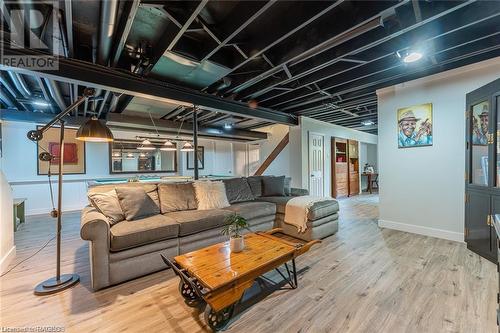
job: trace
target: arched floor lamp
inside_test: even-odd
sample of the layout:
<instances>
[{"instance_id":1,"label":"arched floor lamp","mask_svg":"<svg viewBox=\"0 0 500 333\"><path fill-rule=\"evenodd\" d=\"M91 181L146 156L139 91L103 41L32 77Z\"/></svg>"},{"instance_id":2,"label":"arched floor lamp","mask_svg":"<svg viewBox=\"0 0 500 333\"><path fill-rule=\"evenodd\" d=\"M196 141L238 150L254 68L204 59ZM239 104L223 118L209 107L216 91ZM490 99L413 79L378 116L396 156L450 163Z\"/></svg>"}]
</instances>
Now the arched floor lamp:
<instances>
[{"instance_id":1,"label":"arched floor lamp","mask_svg":"<svg viewBox=\"0 0 500 333\"><path fill-rule=\"evenodd\" d=\"M56 266L56 276L42 282L35 287L34 295L46 295L58 292L68 288L78 283L80 279L79 275L75 274L65 274L61 275L60 269L61 255L61 238L62 216L62 195L63 175L64 153L64 136L65 122L62 118L75 109L81 104L94 95L94 90L88 88L84 90L83 96L79 97L76 101L65 110L61 112L47 124L39 129L30 131L26 134L31 141L40 141L43 137L43 133L53 126L58 121L60 126L59 149L58 191L58 198L57 209L51 212L52 217L57 217L56 246L57 251ZM113 136L110 130L94 116L80 127L76 135L77 140L96 142L109 142L113 141ZM38 158L43 161L50 161L55 157L47 152L42 152Z\"/></svg>"}]
</instances>

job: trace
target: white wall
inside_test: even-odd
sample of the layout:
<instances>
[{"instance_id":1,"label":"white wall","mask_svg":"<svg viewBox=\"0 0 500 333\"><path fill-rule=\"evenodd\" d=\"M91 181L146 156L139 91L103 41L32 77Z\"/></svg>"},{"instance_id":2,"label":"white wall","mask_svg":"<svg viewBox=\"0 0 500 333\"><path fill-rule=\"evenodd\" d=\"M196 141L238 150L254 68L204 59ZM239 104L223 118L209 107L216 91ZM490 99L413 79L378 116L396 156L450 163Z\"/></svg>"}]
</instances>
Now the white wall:
<instances>
[{"instance_id":1,"label":"white wall","mask_svg":"<svg viewBox=\"0 0 500 333\"><path fill-rule=\"evenodd\" d=\"M324 164L324 194L330 196L331 192L331 138L335 137L356 140L360 142L377 144L377 136L375 135L332 124L306 117L300 117L300 127L291 127L290 132L290 168L292 180L292 186L309 189L308 142L308 138L310 132L324 135L325 149Z\"/></svg>"},{"instance_id":2,"label":"white wall","mask_svg":"<svg viewBox=\"0 0 500 333\"><path fill-rule=\"evenodd\" d=\"M0 167L0 274L4 272L14 257L15 255L13 220L13 204L11 190Z\"/></svg>"},{"instance_id":3,"label":"white wall","mask_svg":"<svg viewBox=\"0 0 500 333\"><path fill-rule=\"evenodd\" d=\"M3 169L5 177L12 187L13 191L13 197L27 198L26 205L26 211L28 215L49 213L52 208L47 177L37 175L37 163L36 144L27 139L26 134L29 130L36 128L36 124L23 122L7 122L2 122L3 150ZM81 210L87 203L87 181L105 178L118 178L135 176L135 173L123 174L109 174L108 145L100 143L86 143L86 174L76 175L65 175L63 189L63 210ZM233 143L226 141L199 139L199 144L205 146L205 167L200 171L200 175L223 175L228 176L235 175L235 161L236 156L234 152ZM178 151L178 173L151 173L151 175L193 175L194 170L187 170L186 159L186 153ZM251 170L259 162L255 155L255 148L248 154L250 166L241 168ZM53 188L55 197L57 201L57 176L53 176ZM118 131L114 135L121 138L126 134ZM137 133L127 134L134 139Z\"/></svg>"},{"instance_id":4,"label":"white wall","mask_svg":"<svg viewBox=\"0 0 500 333\"><path fill-rule=\"evenodd\" d=\"M278 124L257 129L260 131L268 133L268 140L260 142L260 161L259 166L262 164L289 132L289 126ZM275 175L279 176L281 175L290 176L290 142L268 167L263 174L266 175Z\"/></svg>"},{"instance_id":5,"label":"white wall","mask_svg":"<svg viewBox=\"0 0 500 333\"><path fill-rule=\"evenodd\" d=\"M500 77L500 57L383 89L378 91L379 133L378 147L379 151L380 217L379 226L387 227L459 241L463 241L464 217L465 129L465 100L466 94ZM433 103L433 146L404 149L398 149L396 111L400 108L425 103Z\"/></svg>"},{"instance_id":6,"label":"white wall","mask_svg":"<svg viewBox=\"0 0 500 333\"><path fill-rule=\"evenodd\" d=\"M359 146L359 166L361 186L361 190L367 189L367 178L360 175L363 173L364 165L367 163L372 166L374 166L374 169L377 170L377 145L361 142Z\"/></svg>"}]
</instances>

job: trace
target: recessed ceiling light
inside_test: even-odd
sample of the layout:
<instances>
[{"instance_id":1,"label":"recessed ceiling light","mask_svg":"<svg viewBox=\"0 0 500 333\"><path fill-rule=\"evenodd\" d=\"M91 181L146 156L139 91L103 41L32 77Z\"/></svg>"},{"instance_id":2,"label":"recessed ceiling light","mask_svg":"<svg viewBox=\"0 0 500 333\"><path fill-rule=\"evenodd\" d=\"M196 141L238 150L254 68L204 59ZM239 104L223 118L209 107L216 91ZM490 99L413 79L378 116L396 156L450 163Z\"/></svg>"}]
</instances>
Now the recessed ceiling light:
<instances>
[{"instance_id":1,"label":"recessed ceiling light","mask_svg":"<svg viewBox=\"0 0 500 333\"><path fill-rule=\"evenodd\" d=\"M375 124L376 123L372 120L365 120L360 123L364 126L371 126Z\"/></svg>"},{"instance_id":2,"label":"recessed ceiling light","mask_svg":"<svg viewBox=\"0 0 500 333\"><path fill-rule=\"evenodd\" d=\"M232 128L232 124L228 123L225 123L224 126L225 129L231 129Z\"/></svg>"},{"instance_id":3,"label":"recessed ceiling light","mask_svg":"<svg viewBox=\"0 0 500 333\"><path fill-rule=\"evenodd\" d=\"M423 53L417 50L402 50L402 51L395 52L399 58L401 58L404 63L410 63L415 62L419 60L423 57Z\"/></svg>"}]
</instances>

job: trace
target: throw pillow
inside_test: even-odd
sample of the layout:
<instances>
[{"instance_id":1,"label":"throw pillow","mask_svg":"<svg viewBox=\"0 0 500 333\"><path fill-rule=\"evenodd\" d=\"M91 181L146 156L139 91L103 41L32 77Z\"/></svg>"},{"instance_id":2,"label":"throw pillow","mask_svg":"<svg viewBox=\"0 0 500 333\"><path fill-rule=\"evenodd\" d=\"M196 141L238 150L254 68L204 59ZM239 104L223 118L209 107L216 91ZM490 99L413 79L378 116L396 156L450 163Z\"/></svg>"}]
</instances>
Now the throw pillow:
<instances>
[{"instance_id":1,"label":"throw pillow","mask_svg":"<svg viewBox=\"0 0 500 333\"><path fill-rule=\"evenodd\" d=\"M291 177L285 177L284 184L284 190L285 196L290 196L291 194Z\"/></svg>"},{"instance_id":2,"label":"throw pillow","mask_svg":"<svg viewBox=\"0 0 500 333\"><path fill-rule=\"evenodd\" d=\"M247 181L251 189L252 193L255 196L253 197L258 197L262 196L262 176L251 176L247 178Z\"/></svg>"},{"instance_id":3,"label":"throw pillow","mask_svg":"<svg viewBox=\"0 0 500 333\"><path fill-rule=\"evenodd\" d=\"M262 196L285 196L284 187L285 176L276 177L272 176L267 176L262 178L262 188L263 192Z\"/></svg>"},{"instance_id":4,"label":"throw pillow","mask_svg":"<svg viewBox=\"0 0 500 333\"><path fill-rule=\"evenodd\" d=\"M195 191L197 201L198 205L198 210L204 210L220 208L224 208L230 206L228 201L224 184L222 181L197 181L193 183Z\"/></svg>"},{"instance_id":5,"label":"throw pillow","mask_svg":"<svg viewBox=\"0 0 500 333\"><path fill-rule=\"evenodd\" d=\"M146 192L143 187L127 187L124 186L120 187L116 187L116 192L123 212L127 221L131 221L136 220L150 216L160 214L160 209L154 201Z\"/></svg>"},{"instance_id":6,"label":"throw pillow","mask_svg":"<svg viewBox=\"0 0 500 333\"><path fill-rule=\"evenodd\" d=\"M225 187L226 193L229 203L243 202L247 201L251 201L255 199L250 187L246 179L244 178L234 178L230 179L223 180Z\"/></svg>"},{"instance_id":7,"label":"throw pillow","mask_svg":"<svg viewBox=\"0 0 500 333\"><path fill-rule=\"evenodd\" d=\"M159 196L160 200L160 208L162 214L175 211L192 210L197 208L196 198L194 188L192 183L173 183L171 184L160 184L158 187Z\"/></svg>"},{"instance_id":8,"label":"throw pillow","mask_svg":"<svg viewBox=\"0 0 500 333\"><path fill-rule=\"evenodd\" d=\"M88 195L89 200L94 207L100 212L108 218L110 225L113 225L124 220L125 220L125 216L121 208L117 194L114 188L107 192L95 192Z\"/></svg>"}]
</instances>

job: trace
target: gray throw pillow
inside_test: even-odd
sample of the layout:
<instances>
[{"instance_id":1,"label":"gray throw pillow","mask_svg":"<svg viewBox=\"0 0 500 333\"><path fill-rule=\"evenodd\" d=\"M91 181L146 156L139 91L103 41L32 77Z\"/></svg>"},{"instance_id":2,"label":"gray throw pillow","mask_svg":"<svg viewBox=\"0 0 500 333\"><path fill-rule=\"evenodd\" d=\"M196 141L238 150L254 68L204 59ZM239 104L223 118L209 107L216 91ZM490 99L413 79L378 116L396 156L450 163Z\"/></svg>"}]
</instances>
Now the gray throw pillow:
<instances>
[{"instance_id":1,"label":"gray throw pillow","mask_svg":"<svg viewBox=\"0 0 500 333\"><path fill-rule=\"evenodd\" d=\"M285 196L290 196L291 194L291 177L285 177L284 184L284 190Z\"/></svg>"},{"instance_id":2,"label":"gray throw pillow","mask_svg":"<svg viewBox=\"0 0 500 333\"><path fill-rule=\"evenodd\" d=\"M195 193L194 188L192 183L174 183L170 184L159 184L158 188L160 203L161 214L176 211L192 210L197 209L197 205Z\"/></svg>"},{"instance_id":3,"label":"gray throw pillow","mask_svg":"<svg viewBox=\"0 0 500 333\"><path fill-rule=\"evenodd\" d=\"M285 180L285 176L276 177L272 176L265 176L262 180L262 192L263 192L262 196L283 196L285 195L284 186Z\"/></svg>"},{"instance_id":4,"label":"gray throw pillow","mask_svg":"<svg viewBox=\"0 0 500 333\"><path fill-rule=\"evenodd\" d=\"M146 192L143 187L126 187L122 186L115 189L123 212L127 221L131 221L140 219L154 215L160 214L160 209L154 201Z\"/></svg>"},{"instance_id":5,"label":"gray throw pillow","mask_svg":"<svg viewBox=\"0 0 500 333\"><path fill-rule=\"evenodd\" d=\"M115 189L111 190L106 192L99 192L89 193L88 197L92 205L100 212L105 215L111 226L126 219L120 205Z\"/></svg>"},{"instance_id":6,"label":"gray throw pillow","mask_svg":"<svg viewBox=\"0 0 500 333\"><path fill-rule=\"evenodd\" d=\"M247 177L247 181L251 189L252 193L255 196L253 197L258 197L262 196L262 176L249 176L251 177Z\"/></svg>"},{"instance_id":7,"label":"gray throw pillow","mask_svg":"<svg viewBox=\"0 0 500 333\"><path fill-rule=\"evenodd\" d=\"M223 180L225 185L226 193L229 203L235 203L240 202L251 201L255 199L255 198L247 181L245 178L234 178L232 179L227 179Z\"/></svg>"}]
</instances>

